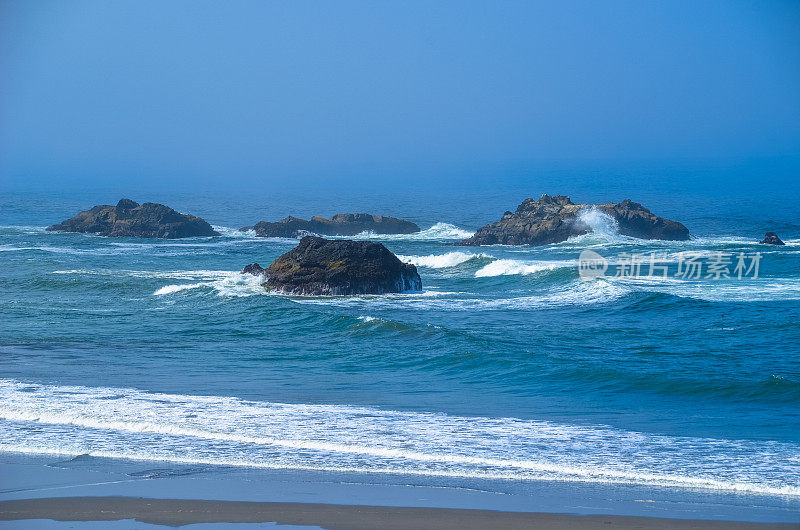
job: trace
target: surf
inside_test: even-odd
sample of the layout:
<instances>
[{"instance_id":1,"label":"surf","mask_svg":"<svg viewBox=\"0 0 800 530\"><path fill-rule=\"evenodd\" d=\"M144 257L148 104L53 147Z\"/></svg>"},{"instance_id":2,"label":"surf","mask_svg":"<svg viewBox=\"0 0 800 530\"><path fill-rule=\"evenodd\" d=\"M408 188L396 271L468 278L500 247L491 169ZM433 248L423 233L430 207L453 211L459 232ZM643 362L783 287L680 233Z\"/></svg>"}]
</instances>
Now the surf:
<instances>
[{"instance_id":1,"label":"surf","mask_svg":"<svg viewBox=\"0 0 800 530\"><path fill-rule=\"evenodd\" d=\"M581 426L537 420L459 416L342 405L276 403L244 400L235 397L149 393L130 388L42 385L0 379L0 432L4 433L0 449L47 453L82 454L106 457L294 469L317 469L459 477L502 478L512 480L547 480L639 484L760 494L800 496L800 490L793 481L800 475L799 466L768 466L764 452L781 454L784 459L800 458L800 446L786 443L673 437L626 431L604 426ZM45 432L32 441L19 429L34 424ZM650 455L666 443L673 449L656 461ZM491 439L492 452L483 449Z\"/></svg>"}]
</instances>

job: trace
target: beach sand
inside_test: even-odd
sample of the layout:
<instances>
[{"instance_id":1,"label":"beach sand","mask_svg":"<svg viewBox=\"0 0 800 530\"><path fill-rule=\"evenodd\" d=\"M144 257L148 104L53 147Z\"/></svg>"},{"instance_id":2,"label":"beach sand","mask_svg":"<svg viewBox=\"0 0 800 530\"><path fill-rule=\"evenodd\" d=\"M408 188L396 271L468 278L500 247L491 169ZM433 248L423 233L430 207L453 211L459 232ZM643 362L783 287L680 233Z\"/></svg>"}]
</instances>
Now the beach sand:
<instances>
[{"instance_id":1,"label":"beach sand","mask_svg":"<svg viewBox=\"0 0 800 530\"><path fill-rule=\"evenodd\" d=\"M0 501L0 520L47 519L62 521L114 521L132 519L146 523L173 526L206 523L261 523L272 522L284 525L303 525L345 530L429 528L463 530L491 528L564 530L573 528L668 529L741 529L749 528L776 529L800 528L794 524L764 524L745 522L694 520L598 515L574 515L435 508L366 506L307 503L257 502L136 498L126 497L58 497L4 501Z\"/></svg>"},{"instance_id":2,"label":"beach sand","mask_svg":"<svg viewBox=\"0 0 800 530\"><path fill-rule=\"evenodd\" d=\"M143 528L148 524L176 526L196 523L202 529L249 523L268 528L275 524L344 529L383 528L660 528L800 528L800 504L790 498L760 497L598 484L540 482L527 484L504 481L424 481L408 476L384 476L292 470L265 470L171 465L163 462L128 461L90 457L67 458L41 455L16 455L5 453L0 456L0 528Z\"/></svg>"}]
</instances>

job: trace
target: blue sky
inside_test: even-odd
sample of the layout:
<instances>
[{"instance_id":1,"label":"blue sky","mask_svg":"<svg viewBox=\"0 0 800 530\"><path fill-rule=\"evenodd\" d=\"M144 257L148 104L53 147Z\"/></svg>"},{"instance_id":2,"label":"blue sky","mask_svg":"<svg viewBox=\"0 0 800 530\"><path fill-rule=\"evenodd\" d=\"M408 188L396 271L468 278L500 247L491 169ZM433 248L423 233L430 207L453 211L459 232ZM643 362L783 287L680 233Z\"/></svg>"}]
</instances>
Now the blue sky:
<instances>
[{"instance_id":1,"label":"blue sky","mask_svg":"<svg viewBox=\"0 0 800 530\"><path fill-rule=\"evenodd\" d=\"M0 1L0 180L17 187L96 185L109 181L218 187L237 181L256 187L291 186L296 182L394 184L517 181L547 173L628 175L662 172L681 179L742 177L757 168L767 168L768 178L794 178L800 168L800 2L691 1L441 2L95 1Z\"/></svg>"}]
</instances>

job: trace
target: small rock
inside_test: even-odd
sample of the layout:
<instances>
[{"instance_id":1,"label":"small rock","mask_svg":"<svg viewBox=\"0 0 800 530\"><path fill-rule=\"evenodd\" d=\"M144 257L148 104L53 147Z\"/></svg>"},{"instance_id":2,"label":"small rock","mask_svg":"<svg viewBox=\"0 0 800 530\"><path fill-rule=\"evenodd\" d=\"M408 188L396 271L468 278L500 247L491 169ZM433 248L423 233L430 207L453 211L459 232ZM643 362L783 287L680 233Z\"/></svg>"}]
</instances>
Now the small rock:
<instances>
[{"instance_id":1,"label":"small rock","mask_svg":"<svg viewBox=\"0 0 800 530\"><path fill-rule=\"evenodd\" d=\"M255 276L264 275L266 274L267 270L259 265L258 263L253 263L245 266L241 272L243 274L250 274Z\"/></svg>"},{"instance_id":2,"label":"small rock","mask_svg":"<svg viewBox=\"0 0 800 530\"><path fill-rule=\"evenodd\" d=\"M243 227L242 231L252 230L260 237L281 237L294 238L309 234L314 234L326 236L352 236L364 232L371 232L377 234L408 234L421 231L419 226L412 222L392 217L362 213L351 213L349 214L337 214L328 219L316 216L306 220L290 216L276 222L270 222L262 221L251 227Z\"/></svg>"},{"instance_id":3,"label":"small rock","mask_svg":"<svg viewBox=\"0 0 800 530\"><path fill-rule=\"evenodd\" d=\"M786 245L778 236L775 232L767 232L764 239L759 242L763 244L780 245Z\"/></svg>"}]
</instances>

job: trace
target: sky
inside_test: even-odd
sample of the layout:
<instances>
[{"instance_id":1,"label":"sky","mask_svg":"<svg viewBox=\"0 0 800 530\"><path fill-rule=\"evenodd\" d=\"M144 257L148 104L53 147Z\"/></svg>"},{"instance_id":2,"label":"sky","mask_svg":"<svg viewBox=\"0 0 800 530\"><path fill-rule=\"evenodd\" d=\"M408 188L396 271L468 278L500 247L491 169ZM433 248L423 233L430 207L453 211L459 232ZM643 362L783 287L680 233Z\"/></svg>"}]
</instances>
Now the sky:
<instances>
[{"instance_id":1,"label":"sky","mask_svg":"<svg viewBox=\"0 0 800 530\"><path fill-rule=\"evenodd\" d=\"M699 180L749 182L754 186L795 180L800 173L800 1L767 1L438 1L234 2L176 1L0 0L0 182L10 186L60 188L99 186L107 182L214 188L239 183L255 188L290 187L299 183L415 186L455 183L478 186L494 182L523 183L537 175L603 175L609 178L632 178L657 173L683 186Z\"/></svg>"}]
</instances>

